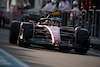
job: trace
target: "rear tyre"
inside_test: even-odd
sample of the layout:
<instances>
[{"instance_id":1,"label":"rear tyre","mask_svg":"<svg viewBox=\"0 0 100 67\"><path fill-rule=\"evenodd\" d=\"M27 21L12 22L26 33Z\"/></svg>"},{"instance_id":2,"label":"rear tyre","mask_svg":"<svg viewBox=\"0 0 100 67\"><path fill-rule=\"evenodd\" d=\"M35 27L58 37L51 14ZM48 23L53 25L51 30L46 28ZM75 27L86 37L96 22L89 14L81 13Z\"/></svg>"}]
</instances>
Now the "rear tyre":
<instances>
[{"instance_id":1,"label":"rear tyre","mask_svg":"<svg viewBox=\"0 0 100 67\"><path fill-rule=\"evenodd\" d=\"M9 33L9 42L12 44L16 44L17 42L18 34L16 32L12 31L13 32Z\"/></svg>"},{"instance_id":2,"label":"rear tyre","mask_svg":"<svg viewBox=\"0 0 100 67\"><path fill-rule=\"evenodd\" d=\"M83 54L87 53L87 52L89 48L89 42L88 44L89 35L87 34L89 34L87 30L86 29L78 28L77 29L75 35L75 40L78 45L78 47L79 47L81 48L76 48L74 49L76 54L77 53ZM83 49L84 48L86 49Z\"/></svg>"},{"instance_id":3,"label":"rear tyre","mask_svg":"<svg viewBox=\"0 0 100 67\"><path fill-rule=\"evenodd\" d=\"M9 37L9 42L12 44L16 44L16 40L15 42L14 37Z\"/></svg>"},{"instance_id":4,"label":"rear tyre","mask_svg":"<svg viewBox=\"0 0 100 67\"><path fill-rule=\"evenodd\" d=\"M10 29L9 38L9 42L13 44L17 44L17 41L19 32L20 24L22 22L18 21L13 21Z\"/></svg>"}]
</instances>

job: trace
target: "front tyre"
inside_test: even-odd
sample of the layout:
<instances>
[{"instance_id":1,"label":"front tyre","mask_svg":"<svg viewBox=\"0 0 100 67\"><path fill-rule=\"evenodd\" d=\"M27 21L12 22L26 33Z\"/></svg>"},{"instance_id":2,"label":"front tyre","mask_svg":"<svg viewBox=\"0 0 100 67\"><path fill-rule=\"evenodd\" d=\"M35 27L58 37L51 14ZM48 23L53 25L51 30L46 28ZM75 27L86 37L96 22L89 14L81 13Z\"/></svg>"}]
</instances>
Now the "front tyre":
<instances>
[{"instance_id":1,"label":"front tyre","mask_svg":"<svg viewBox=\"0 0 100 67\"><path fill-rule=\"evenodd\" d=\"M13 44L17 44L17 42L19 31L20 26L21 22L22 21L12 21L12 23L10 29L9 38L9 42Z\"/></svg>"}]
</instances>

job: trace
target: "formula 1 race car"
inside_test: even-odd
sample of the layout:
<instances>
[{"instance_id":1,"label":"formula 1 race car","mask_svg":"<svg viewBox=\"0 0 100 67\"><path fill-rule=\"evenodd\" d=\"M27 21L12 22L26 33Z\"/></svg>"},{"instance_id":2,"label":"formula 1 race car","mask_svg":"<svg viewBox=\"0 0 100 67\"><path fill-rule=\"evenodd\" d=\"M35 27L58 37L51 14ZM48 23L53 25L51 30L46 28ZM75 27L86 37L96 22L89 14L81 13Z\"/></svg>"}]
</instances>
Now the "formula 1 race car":
<instances>
[{"instance_id":1,"label":"formula 1 race car","mask_svg":"<svg viewBox=\"0 0 100 67\"><path fill-rule=\"evenodd\" d=\"M39 18L41 19L37 22L39 23L34 23L35 19L36 21L36 16L34 17L32 17L34 21L25 22L23 21L24 22L17 21L13 21L13 22L11 26L10 32L10 36L9 39L10 43L17 43L18 46L25 47L29 47L31 43L32 44L43 45L48 45L53 47L53 48L57 47L61 50L74 49L76 53L87 53L87 51L88 51L90 47L89 42L89 34L88 30L83 28L77 27L75 28L70 25L68 26L61 26L61 18L56 17L50 18ZM18 33L13 33L15 31Z\"/></svg>"}]
</instances>

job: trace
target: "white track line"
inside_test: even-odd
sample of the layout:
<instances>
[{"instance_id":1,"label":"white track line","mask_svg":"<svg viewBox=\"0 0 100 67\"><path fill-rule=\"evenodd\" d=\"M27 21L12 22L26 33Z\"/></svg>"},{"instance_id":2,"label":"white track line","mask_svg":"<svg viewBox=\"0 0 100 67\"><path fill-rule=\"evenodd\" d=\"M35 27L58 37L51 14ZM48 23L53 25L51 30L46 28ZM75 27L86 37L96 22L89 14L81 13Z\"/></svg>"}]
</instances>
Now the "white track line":
<instances>
[{"instance_id":1,"label":"white track line","mask_svg":"<svg viewBox=\"0 0 100 67\"><path fill-rule=\"evenodd\" d=\"M87 52L95 55L100 56L100 54L89 51Z\"/></svg>"},{"instance_id":2,"label":"white track line","mask_svg":"<svg viewBox=\"0 0 100 67\"><path fill-rule=\"evenodd\" d=\"M30 67L24 63L13 56L2 49L0 47L0 51L10 58L17 63L23 67Z\"/></svg>"}]
</instances>

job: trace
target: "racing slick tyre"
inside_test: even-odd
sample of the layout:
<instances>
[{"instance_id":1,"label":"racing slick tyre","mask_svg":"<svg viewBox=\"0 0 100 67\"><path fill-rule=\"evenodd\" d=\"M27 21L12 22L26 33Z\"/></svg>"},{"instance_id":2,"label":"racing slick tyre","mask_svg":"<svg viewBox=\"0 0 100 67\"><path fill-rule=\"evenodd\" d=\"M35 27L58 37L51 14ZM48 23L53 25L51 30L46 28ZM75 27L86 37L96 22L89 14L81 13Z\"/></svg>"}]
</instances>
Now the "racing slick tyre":
<instances>
[{"instance_id":1,"label":"racing slick tyre","mask_svg":"<svg viewBox=\"0 0 100 67\"><path fill-rule=\"evenodd\" d=\"M9 38L9 42L13 44L16 44L17 42L19 31L21 21L13 21L10 28Z\"/></svg>"},{"instance_id":2,"label":"racing slick tyre","mask_svg":"<svg viewBox=\"0 0 100 67\"><path fill-rule=\"evenodd\" d=\"M75 34L75 40L78 45L78 48L75 48L75 53L79 53L83 54L87 53L88 49L90 48L89 45L88 41L89 37L89 33L88 33L87 29L80 28L79 30L77 27Z\"/></svg>"},{"instance_id":3,"label":"racing slick tyre","mask_svg":"<svg viewBox=\"0 0 100 67\"><path fill-rule=\"evenodd\" d=\"M26 40L32 38L33 34L33 24L31 23L23 23L22 27L23 31L22 30L23 34L23 38Z\"/></svg>"},{"instance_id":4,"label":"racing slick tyre","mask_svg":"<svg viewBox=\"0 0 100 67\"><path fill-rule=\"evenodd\" d=\"M17 42L17 46L18 45L22 47L29 47L30 45L30 43L27 43L27 40L31 38L32 38L33 34L33 24L25 22L22 22L20 30L20 31L19 35L20 33L19 38Z\"/></svg>"}]
</instances>

